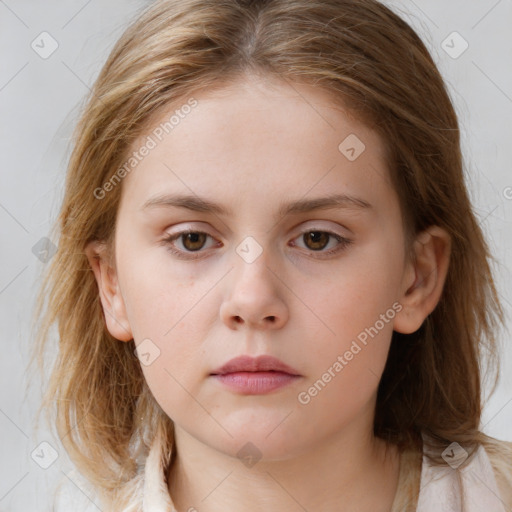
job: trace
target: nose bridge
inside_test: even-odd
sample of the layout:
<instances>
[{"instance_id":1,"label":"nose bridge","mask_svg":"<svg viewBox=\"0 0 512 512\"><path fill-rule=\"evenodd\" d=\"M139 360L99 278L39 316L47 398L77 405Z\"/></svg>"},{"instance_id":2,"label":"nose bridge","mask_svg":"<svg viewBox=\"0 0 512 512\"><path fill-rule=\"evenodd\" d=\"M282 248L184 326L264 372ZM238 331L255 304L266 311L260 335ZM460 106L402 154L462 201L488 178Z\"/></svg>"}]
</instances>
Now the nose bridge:
<instances>
[{"instance_id":1,"label":"nose bridge","mask_svg":"<svg viewBox=\"0 0 512 512\"><path fill-rule=\"evenodd\" d=\"M274 326L281 325L287 318L287 308L279 286L279 280L272 269L271 256L272 251L269 247L269 236L259 236L262 243L256 240L256 236L248 235L235 247L234 264L234 270L229 281L229 288L222 307L221 314L223 321L227 323L232 327L236 324L261 325L270 324Z\"/></svg>"},{"instance_id":2,"label":"nose bridge","mask_svg":"<svg viewBox=\"0 0 512 512\"><path fill-rule=\"evenodd\" d=\"M274 288L273 283L274 279L273 272L270 271L270 260L271 253L269 237L261 234L256 235L249 235L242 239L242 240L235 249L236 256L234 278L237 283L245 282L252 287L270 287Z\"/></svg>"}]
</instances>

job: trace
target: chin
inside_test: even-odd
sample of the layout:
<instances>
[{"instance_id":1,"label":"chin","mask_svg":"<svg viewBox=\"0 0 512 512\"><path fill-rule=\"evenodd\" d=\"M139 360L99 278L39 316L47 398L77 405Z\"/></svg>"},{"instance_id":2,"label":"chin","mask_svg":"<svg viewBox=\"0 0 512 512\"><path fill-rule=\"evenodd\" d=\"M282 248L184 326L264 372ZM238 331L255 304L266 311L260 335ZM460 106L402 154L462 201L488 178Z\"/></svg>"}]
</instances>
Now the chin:
<instances>
[{"instance_id":1,"label":"chin","mask_svg":"<svg viewBox=\"0 0 512 512\"><path fill-rule=\"evenodd\" d=\"M250 462L255 460L263 462L289 459L299 455L309 443L307 439L302 439L304 432L299 436L296 431L287 424L287 420L283 421L287 414L279 415L279 420L275 421L274 415L260 421L253 419L244 423L230 424L226 422L222 423L233 437L224 435L214 440L210 436L206 442L213 448L233 457L239 458L242 462L246 459Z\"/></svg>"}]
</instances>

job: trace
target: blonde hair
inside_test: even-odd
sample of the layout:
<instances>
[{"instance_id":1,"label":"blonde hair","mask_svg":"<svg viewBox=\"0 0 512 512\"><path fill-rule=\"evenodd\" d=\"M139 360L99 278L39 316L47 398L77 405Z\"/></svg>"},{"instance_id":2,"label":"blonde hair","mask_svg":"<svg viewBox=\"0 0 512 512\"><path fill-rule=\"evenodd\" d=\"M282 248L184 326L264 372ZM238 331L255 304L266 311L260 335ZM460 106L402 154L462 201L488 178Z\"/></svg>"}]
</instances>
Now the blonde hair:
<instances>
[{"instance_id":1,"label":"blonde hair","mask_svg":"<svg viewBox=\"0 0 512 512\"><path fill-rule=\"evenodd\" d=\"M452 237L451 261L441 301L415 334L405 335L394 332L387 364L379 386L374 434L404 449L421 450L421 433L425 431L439 452L454 440L472 452L486 437L479 431L482 407L481 383L483 355L499 377L495 330L504 319L489 264L491 256L469 200L464 178L457 117L440 73L420 38L404 20L376 0L162 0L152 3L119 39L93 86L75 132L62 206L54 230L59 245L43 279L35 316L43 319L37 333L37 359L44 360L51 325L58 323L59 348L43 407L55 406L57 430L69 455L84 475L101 491L106 502L124 504L132 494L151 440L157 435L170 455L173 442L173 423L153 399L134 353L134 342L119 342L107 332L96 282L83 248L92 240L104 241L112 251L122 182L100 201L94 194L123 163L132 143L143 134L159 112L201 90L220 87L248 73L272 75L292 82L315 84L379 133L386 145L389 172L399 195L407 246L413 258L412 239L416 233L434 224L443 227ZM432 462L445 463L439 455Z\"/></svg>"}]
</instances>

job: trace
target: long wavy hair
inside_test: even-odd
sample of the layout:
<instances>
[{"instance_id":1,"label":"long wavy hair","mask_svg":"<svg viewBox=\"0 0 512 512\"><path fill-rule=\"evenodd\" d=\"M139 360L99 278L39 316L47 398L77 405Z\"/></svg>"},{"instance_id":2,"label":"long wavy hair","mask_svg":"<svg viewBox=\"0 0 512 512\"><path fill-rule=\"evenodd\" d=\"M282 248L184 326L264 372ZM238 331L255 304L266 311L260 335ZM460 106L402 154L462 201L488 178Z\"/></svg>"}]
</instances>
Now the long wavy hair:
<instances>
[{"instance_id":1,"label":"long wavy hair","mask_svg":"<svg viewBox=\"0 0 512 512\"><path fill-rule=\"evenodd\" d=\"M496 330L503 322L503 313L492 276L491 255L467 194L458 120L444 82L427 48L413 29L393 11L375 0L156 0L141 12L116 43L86 99L74 134L62 205L51 235L59 247L45 270L36 306L35 358L43 365L49 352L51 326L58 325L58 351L42 407L50 412L62 442L78 469L100 490L107 503L123 504L135 487L152 440L158 437L169 455L173 445L173 423L152 398L134 351L134 341L120 342L108 333L95 279L83 248L92 240L102 240L112 249L122 181L100 201L93 192L107 182L126 159L132 143L142 134L161 111L202 89L218 88L248 73L276 76L289 82L314 84L378 132L385 144L390 178L399 195L404 229L411 256L413 235L433 224L443 227L452 237L451 262L440 303L414 334L393 333L389 357L379 386L374 426L375 435L404 449L420 450L423 432L436 450L432 463L444 464L439 452L455 440L471 453L486 437L481 431L483 363L495 375L494 390L499 376ZM130 510L141 510L135 503Z\"/></svg>"}]
</instances>

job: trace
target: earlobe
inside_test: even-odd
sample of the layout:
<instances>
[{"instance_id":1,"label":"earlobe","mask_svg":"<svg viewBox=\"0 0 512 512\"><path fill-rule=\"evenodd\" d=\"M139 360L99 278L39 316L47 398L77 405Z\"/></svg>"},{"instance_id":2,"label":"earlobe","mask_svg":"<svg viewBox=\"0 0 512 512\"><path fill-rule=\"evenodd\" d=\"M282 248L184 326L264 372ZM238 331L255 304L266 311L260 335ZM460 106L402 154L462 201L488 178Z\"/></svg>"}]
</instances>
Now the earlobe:
<instances>
[{"instance_id":1,"label":"earlobe","mask_svg":"<svg viewBox=\"0 0 512 512\"><path fill-rule=\"evenodd\" d=\"M403 309L395 316L394 330L401 333L408 334L415 332L420 328L426 318L435 308L440 300L447 275L449 265L451 245L450 235L443 229L438 226L431 226L417 236L414 243L415 255L414 261L409 262L407 272L404 272L403 292L400 301Z\"/></svg>"},{"instance_id":2,"label":"earlobe","mask_svg":"<svg viewBox=\"0 0 512 512\"><path fill-rule=\"evenodd\" d=\"M133 339L133 335L127 318L125 304L119 288L117 274L110 261L108 250L105 242L95 241L91 241L84 250L94 274L98 287L101 302L105 318L106 326L112 336L121 341L129 341Z\"/></svg>"}]
</instances>

